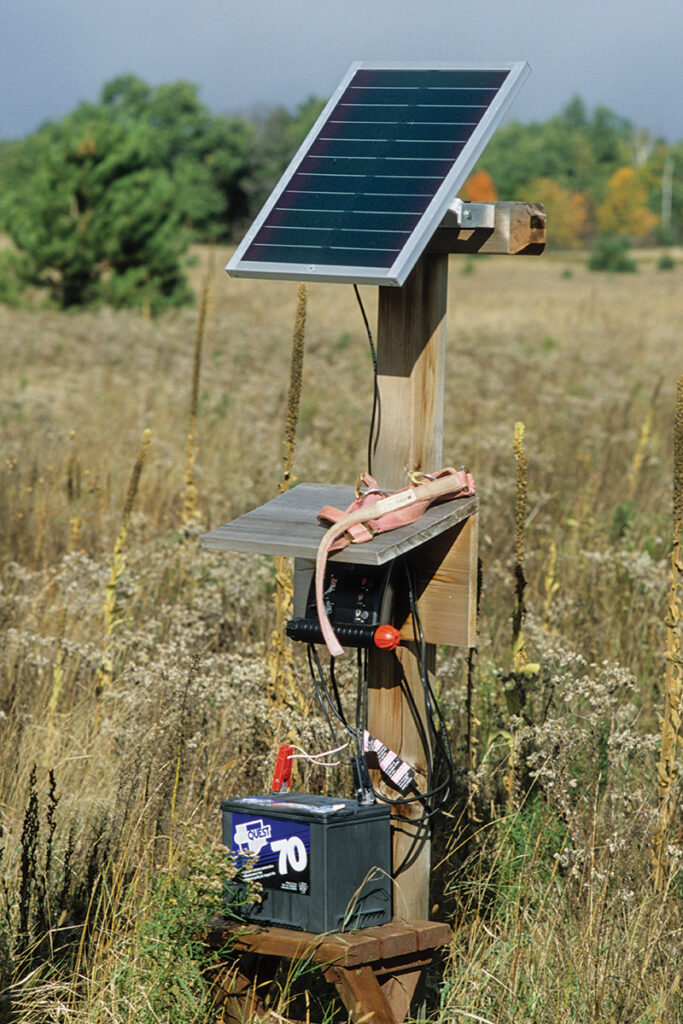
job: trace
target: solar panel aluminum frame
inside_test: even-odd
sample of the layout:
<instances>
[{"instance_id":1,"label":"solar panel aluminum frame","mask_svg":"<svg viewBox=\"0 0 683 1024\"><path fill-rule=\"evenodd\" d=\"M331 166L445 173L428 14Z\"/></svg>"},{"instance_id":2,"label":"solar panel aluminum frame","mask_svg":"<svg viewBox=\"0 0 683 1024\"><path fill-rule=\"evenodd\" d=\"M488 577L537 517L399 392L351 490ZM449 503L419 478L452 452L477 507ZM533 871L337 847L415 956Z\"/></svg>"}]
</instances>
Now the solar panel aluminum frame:
<instances>
[{"instance_id":1,"label":"solar panel aluminum frame","mask_svg":"<svg viewBox=\"0 0 683 1024\"><path fill-rule=\"evenodd\" d=\"M403 284L441 222L449 207L531 70L525 61L507 63L474 64L383 62L354 62L331 97L270 196L225 268L232 277L254 277L303 281L349 282L399 286ZM245 261L243 257L307 154L356 72L363 69L371 70L460 71L508 71L507 76L423 213L391 266L385 269L372 266L315 264Z\"/></svg>"}]
</instances>

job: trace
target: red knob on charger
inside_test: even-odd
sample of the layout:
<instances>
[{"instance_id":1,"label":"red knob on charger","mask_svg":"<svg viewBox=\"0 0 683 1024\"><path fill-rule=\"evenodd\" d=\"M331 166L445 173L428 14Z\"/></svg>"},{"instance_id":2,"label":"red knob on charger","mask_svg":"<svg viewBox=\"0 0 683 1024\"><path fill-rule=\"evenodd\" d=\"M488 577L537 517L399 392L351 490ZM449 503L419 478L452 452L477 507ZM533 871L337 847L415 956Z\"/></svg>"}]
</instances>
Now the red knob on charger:
<instances>
[{"instance_id":1,"label":"red knob on charger","mask_svg":"<svg viewBox=\"0 0 683 1024\"><path fill-rule=\"evenodd\" d=\"M401 643L401 638L399 630L390 625L384 624L377 627L374 633L373 638L375 646L380 649L390 651L395 649Z\"/></svg>"}]
</instances>

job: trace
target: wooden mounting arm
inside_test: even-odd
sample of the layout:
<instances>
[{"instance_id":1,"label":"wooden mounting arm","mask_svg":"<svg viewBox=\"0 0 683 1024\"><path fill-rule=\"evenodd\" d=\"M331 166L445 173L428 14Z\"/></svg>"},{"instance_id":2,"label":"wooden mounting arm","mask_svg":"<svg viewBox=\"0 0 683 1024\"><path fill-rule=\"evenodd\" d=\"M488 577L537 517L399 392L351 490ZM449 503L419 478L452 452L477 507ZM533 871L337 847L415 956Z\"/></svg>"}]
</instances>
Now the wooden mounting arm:
<instances>
[{"instance_id":1,"label":"wooden mounting arm","mask_svg":"<svg viewBox=\"0 0 683 1024\"><path fill-rule=\"evenodd\" d=\"M546 240L546 214L543 204L522 202L464 203L456 200L448 210L427 248L428 253L479 253L517 255L539 255L544 251Z\"/></svg>"}]
</instances>

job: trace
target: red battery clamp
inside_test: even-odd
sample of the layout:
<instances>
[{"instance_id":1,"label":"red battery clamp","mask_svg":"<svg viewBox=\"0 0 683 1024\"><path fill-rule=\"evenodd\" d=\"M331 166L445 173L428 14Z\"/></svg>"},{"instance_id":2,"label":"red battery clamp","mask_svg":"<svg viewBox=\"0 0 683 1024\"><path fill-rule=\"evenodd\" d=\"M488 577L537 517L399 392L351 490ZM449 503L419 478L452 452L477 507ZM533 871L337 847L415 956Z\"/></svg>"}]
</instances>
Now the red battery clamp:
<instances>
[{"instance_id":1,"label":"red battery clamp","mask_svg":"<svg viewBox=\"0 0 683 1024\"><path fill-rule=\"evenodd\" d=\"M286 793L291 778L292 766L293 745L282 744L279 748L271 786L272 791L276 792L280 792L283 787Z\"/></svg>"}]
</instances>

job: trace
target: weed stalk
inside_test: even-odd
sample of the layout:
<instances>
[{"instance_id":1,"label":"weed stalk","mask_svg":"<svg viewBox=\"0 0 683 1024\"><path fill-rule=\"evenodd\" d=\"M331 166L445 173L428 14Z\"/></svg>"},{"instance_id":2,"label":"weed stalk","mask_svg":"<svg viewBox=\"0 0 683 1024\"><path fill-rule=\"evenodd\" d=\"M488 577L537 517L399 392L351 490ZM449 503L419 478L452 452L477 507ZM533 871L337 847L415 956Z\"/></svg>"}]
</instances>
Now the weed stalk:
<instances>
[{"instance_id":1,"label":"weed stalk","mask_svg":"<svg viewBox=\"0 0 683 1024\"><path fill-rule=\"evenodd\" d=\"M674 818L677 769L676 754L681 721L681 706L683 698L683 660L681 656L681 638L680 627L682 615L680 588L680 574L683 569L681 547L681 528L683 520L683 374L677 380L677 396L674 424L673 538L669 584L669 597L665 623L667 631L666 658L666 670L664 684L664 710L661 729L661 744L657 770L657 791L659 811L654 854L654 884L658 892L663 887L666 876L667 858L666 854L667 838Z\"/></svg>"},{"instance_id":2,"label":"weed stalk","mask_svg":"<svg viewBox=\"0 0 683 1024\"><path fill-rule=\"evenodd\" d=\"M526 519L527 515L527 460L524 445L525 425L520 420L514 424L513 451L516 463L515 545L515 601L512 618L512 645L513 669L505 681L505 697L508 713L511 717L519 713L525 702L523 671L527 663L523 625L525 613L524 596L526 581L524 570ZM504 784L508 798L508 808L512 809L515 799L518 752L518 741L517 730L513 728L510 733L508 767L504 780Z\"/></svg>"},{"instance_id":3,"label":"weed stalk","mask_svg":"<svg viewBox=\"0 0 683 1024\"><path fill-rule=\"evenodd\" d=\"M527 662L523 629L523 622L525 614L524 595L526 580L524 573L525 537L527 513L527 475L528 465L524 445L525 426L523 422L519 421L514 425L513 450L517 468L516 475L515 537L515 605L513 611L513 633L512 642L513 664L515 673L519 673Z\"/></svg>"},{"instance_id":4,"label":"weed stalk","mask_svg":"<svg viewBox=\"0 0 683 1024\"><path fill-rule=\"evenodd\" d=\"M103 630L102 663L98 673L98 694L110 688L113 677L112 636L116 623L116 589L125 565L125 556L124 552L130 520L152 432L147 428L144 433L130 479L119 532L115 544L110 569L110 577L106 588L103 612Z\"/></svg>"},{"instance_id":5,"label":"weed stalk","mask_svg":"<svg viewBox=\"0 0 683 1024\"><path fill-rule=\"evenodd\" d=\"M185 525L198 519L198 492L194 479L194 471L197 455L197 416L202 349L210 289L208 283L202 288L194 346L188 434L186 444L186 457L184 478L183 507L182 518Z\"/></svg>"},{"instance_id":6,"label":"weed stalk","mask_svg":"<svg viewBox=\"0 0 683 1024\"><path fill-rule=\"evenodd\" d=\"M651 396L641 428L639 438L629 471L628 478L628 497L630 501L634 501L640 483L645 455L651 438L654 416L654 411L662 382L660 377Z\"/></svg>"},{"instance_id":7,"label":"weed stalk","mask_svg":"<svg viewBox=\"0 0 683 1024\"><path fill-rule=\"evenodd\" d=\"M37 788L36 787L36 765L34 764L31 770L29 778L29 797L24 817L20 842L21 846L21 870L19 892L19 942L28 944L32 897L35 890L37 878L37 851L40 827Z\"/></svg>"},{"instance_id":8,"label":"weed stalk","mask_svg":"<svg viewBox=\"0 0 683 1024\"><path fill-rule=\"evenodd\" d=\"M287 696L290 700L294 694L301 707L306 706L303 696L299 691L294 675L291 650L285 641L285 626L292 613L293 593L293 581L290 560L283 555L275 558L275 594L274 598L276 621L271 640L268 662L270 677L270 697L274 705L282 706ZM286 414L284 443L283 474L278 488L280 494L285 493L294 479L292 473L302 384L307 296L306 284L299 284L297 292L297 303L292 342L292 350Z\"/></svg>"},{"instance_id":9,"label":"weed stalk","mask_svg":"<svg viewBox=\"0 0 683 1024\"><path fill-rule=\"evenodd\" d=\"M64 680L64 669L63 665L64 653L64 639L67 608L64 604L60 610L56 637L57 649L52 668L53 683L47 711L47 732L48 744L52 742L55 716L58 707Z\"/></svg>"}]
</instances>

